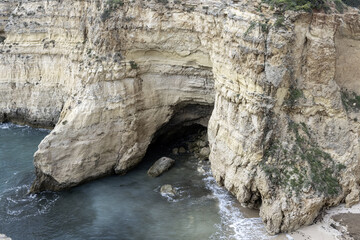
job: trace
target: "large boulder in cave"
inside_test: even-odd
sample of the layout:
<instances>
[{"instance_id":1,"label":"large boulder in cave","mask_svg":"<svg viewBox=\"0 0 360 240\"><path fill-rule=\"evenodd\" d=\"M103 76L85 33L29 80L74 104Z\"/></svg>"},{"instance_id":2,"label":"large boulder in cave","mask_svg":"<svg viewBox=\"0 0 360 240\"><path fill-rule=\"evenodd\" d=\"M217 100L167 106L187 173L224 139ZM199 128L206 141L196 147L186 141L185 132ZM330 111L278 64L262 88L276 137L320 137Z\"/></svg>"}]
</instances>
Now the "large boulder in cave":
<instances>
[{"instance_id":1,"label":"large boulder in cave","mask_svg":"<svg viewBox=\"0 0 360 240\"><path fill-rule=\"evenodd\" d=\"M175 160L167 157L162 157L155 162L148 171L147 174L152 177L157 177L161 175L161 174L165 172L175 164Z\"/></svg>"}]
</instances>

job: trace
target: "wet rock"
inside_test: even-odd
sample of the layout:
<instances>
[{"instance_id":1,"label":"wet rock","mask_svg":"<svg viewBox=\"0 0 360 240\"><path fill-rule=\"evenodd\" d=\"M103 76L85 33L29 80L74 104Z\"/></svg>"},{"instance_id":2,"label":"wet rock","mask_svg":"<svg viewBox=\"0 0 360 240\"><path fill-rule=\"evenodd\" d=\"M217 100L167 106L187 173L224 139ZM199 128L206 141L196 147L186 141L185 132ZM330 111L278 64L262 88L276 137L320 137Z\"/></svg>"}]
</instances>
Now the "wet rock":
<instances>
[{"instance_id":1,"label":"wet rock","mask_svg":"<svg viewBox=\"0 0 360 240\"><path fill-rule=\"evenodd\" d=\"M177 192L176 193L176 189L173 186L169 184L167 184L163 185L160 189L160 193L163 195L175 196Z\"/></svg>"},{"instance_id":2,"label":"wet rock","mask_svg":"<svg viewBox=\"0 0 360 240\"><path fill-rule=\"evenodd\" d=\"M186 151L184 147L180 147L179 150L180 155L181 154L186 153Z\"/></svg>"},{"instance_id":3,"label":"wet rock","mask_svg":"<svg viewBox=\"0 0 360 240\"><path fill-rule=\"evenodd\" d=\"M198 140L196 143L197 146L200 147L205 147L207 145L205 141L201 140Z\"/></svg>"},{"instance_id":4,"label":"wet rock","mask_svg":"<svg viewBox=\"0 0 360 240\"><path fill-rule=\"evenodd\" d=\"M147 174L152 177L156 177L160 175L169 169L169 168L173 166L175 162L176 161L172 159L167 157L163 157L159 159L151 166L152 167L148 170Z\"/></svg>"},{"instance_id":5,"label":"wet rock","mask_svg":"<svg viewBox=\"0 0 360 240\"><path fill-rule=\"evenodd\" d=\"M174 148L173 147L172 152L174 155L178 155L179 151L179 149L178 148Z\"/></svg>"},{"instance_id":6,"label":"wet rock","mask_svg":"<svg viewBox=\"0 0 360 240\"><path fill-rule=\"evenodd\" d=\"M203 158L208 158L210 153L210 148L208 147L205 147L201 148L201 149L199 153L199 156Z\"/></svg>"}]
</instances>

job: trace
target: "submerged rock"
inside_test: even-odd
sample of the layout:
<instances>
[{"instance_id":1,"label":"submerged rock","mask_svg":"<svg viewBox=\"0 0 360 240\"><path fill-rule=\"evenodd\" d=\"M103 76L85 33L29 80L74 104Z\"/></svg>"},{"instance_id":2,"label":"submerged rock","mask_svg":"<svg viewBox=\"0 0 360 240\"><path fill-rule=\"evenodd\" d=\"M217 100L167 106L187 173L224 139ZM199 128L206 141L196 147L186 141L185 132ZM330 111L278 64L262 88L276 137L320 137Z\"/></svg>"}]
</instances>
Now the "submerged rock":
<instances>
[{"instance_id":1,"label":"submerged rock","mask_svg":"<svg viewBox=\"0 0 360 240\"><path fill-rule=\"evenodd\" d=\"M177 192L175 188L171 185L170 184L167 184L163 185L160 189L160 193L163 195L175 196Z\"/></svg>"},{"instance_id":2,"label":"submerged rock","mask_svg":"<svg viewBox=\"0 0 360 240\"><path fill-rule=\"evenodd\" d=\"M159 159L151 166L152 167L148 170L147 174L152 177L156 177L160 175L169 169L169 168L173 166L175 162L176 161L172 159L167 157L163 157Z\"/></svg>"}]
</instances>

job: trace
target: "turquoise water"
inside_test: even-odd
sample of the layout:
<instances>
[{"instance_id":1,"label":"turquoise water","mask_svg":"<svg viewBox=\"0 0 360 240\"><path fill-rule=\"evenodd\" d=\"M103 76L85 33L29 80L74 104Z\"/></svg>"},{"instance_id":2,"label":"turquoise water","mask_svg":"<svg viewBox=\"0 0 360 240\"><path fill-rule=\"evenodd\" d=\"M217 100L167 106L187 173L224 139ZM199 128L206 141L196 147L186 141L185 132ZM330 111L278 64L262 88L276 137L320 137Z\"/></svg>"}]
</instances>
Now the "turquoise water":
<instances>
[{"instance_id":1,"label":"turquoise water","mask_svg":"<svg viewBox=\"0 0 360 240\"><path fill-rule=\"evenodd\" d=\"M175 167L160 177L154 179L147 176L146 171L161 153L146 157L141 165L124 176L113 176L100 179L60 193L47 192L39 194L27 194L34 177L33 154L41 140L50 132L42 130L8 124L1 124L0 129L0 232L15 240L70 239L120 239L124 240L131 239L137 240L188 239L267 239L263 225L258 217L240 210L236 200L222 188L217 186L211 175L208 163L198 161L190 155L180 156L172 156L176 161ZM174 197L160 195L159 188L164 184L172 184L177 190L179 194Z\"/></svg>"}]
</instances>

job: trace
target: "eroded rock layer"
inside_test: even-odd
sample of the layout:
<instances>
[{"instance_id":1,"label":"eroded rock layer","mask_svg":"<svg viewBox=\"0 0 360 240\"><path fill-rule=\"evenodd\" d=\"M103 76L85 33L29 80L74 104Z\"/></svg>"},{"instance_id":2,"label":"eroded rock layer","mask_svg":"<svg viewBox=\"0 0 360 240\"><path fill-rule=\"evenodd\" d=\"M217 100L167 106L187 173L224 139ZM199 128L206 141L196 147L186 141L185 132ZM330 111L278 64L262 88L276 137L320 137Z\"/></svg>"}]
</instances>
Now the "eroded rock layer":
<instances>
[{"instance_id":1,"label":"eroded rock layer","mask_svg":"<svg viewBox=\"0 0 360 240\"><path fill-rule=\"evenodd\" d=\"M35 155L36 178L32 191L59 190L111 173L123 174L140 162L157 131L170 122L170 126L193 123L207 125L210 109L214 106L208 126L211 164L214 176L246 206L258 208L269 232L289 231L312 222L324 207L335 205L345 200L350 205L359 199L359 80L360 23L358 13L354 11L342 15L330 14L287 13L282 24L265 5L244 1L238 3L202 1L69 1L2 1L0 16L0 120L18 122L50 127L56 125L50 134L41 143Z\"/></svg>"}]
</instances>

